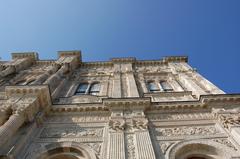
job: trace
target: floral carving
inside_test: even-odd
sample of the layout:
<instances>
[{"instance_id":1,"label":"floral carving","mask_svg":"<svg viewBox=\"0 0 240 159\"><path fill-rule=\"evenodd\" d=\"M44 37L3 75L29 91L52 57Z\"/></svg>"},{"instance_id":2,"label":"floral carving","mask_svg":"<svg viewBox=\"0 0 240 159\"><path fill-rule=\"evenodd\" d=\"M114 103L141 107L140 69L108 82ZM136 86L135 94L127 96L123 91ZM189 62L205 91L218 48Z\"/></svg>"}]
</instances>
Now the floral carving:
<instances>
[{"instance_id":1,"label":"floral carving","mask_svg":"<svg viewBox=\"0 0 240 159\"><path fill-rule=\"evenodd\" d=\"M212 140L214 141L227 146L228 147L236 151L237 151L237 148L227 139L216 139Z\"/></svg>"},{"instance_id":2,"label":"floral carving","mask_svg":"<svg viewBox=\"0 0 240 159\"><path fill-rule=\"evenodd\" d=\"M127 145L127 158L130 159L136 159L136 154L135 153L136 149L135 151L134 136L134 134L128 134L126 135Z\"/></svg>"},{"instance_id":3,"label":"floral carving","mask_svg":"<svg viewBox=\"0 0 240 159\"><path fill-rule=\"evenodd\" d=\"M102 137L103 133L103 129L101 128L90 128L72 127L68 127L64 128L47 128L43 129L43 130L40 135L40 138L53 138L76 137Z\"/></svg>"},{"instance_id":4,"label":"floral carving","mask_svg":"<svg viewBox=\"0 0 240 159\"><path fill-rule=\"evenodd\" d=\"M219 119L225 128L230 129L231 126L239 126L240 124L240 118L239 114L233 115L225 115L221 114L220 116L219 114Z\"/></svg>"},{"instance_id":5,"label":"floral carving","mask_svg":"<svg viewBox=\"0 0 240 159\"><path fill-rule=\"evenodd\" d=\"M100 157L101 147L101 143L88 143L85 145L87 145L93 149L95 153L98 157L99 158Z\"/></svg>"},{"instance_id":6,"label":"floral carving","mask_svg":"<svg viewBox=\"0 0 240 159\"><path fill-rule=\"evenodd\" d=\"M115 120L110 120L109 123L109 129L115 131L123 131L125 128L126 124L124 119L113 119Z\"/></svg>"},{"instance_id":7,"label":"floral carving","mask_svg":"<svg viewBox=\"0 0 240 159\"><path fill-rule=\"evenodd\" d=\"M165 142L163 143L159 143L161 148L162 152L165 154L168 148L173 144L175 143L173 142Z\"/></svg>"},{"instance_id":8,"label":"floral carving","mask_svg":"<svg viewBox=\"0 0 240 159\"><path fill-rule=\"evenodd\" d=\"M148 127L148 120L145 118L141 119L133 119L133 126L132 124L133 129L142 130L146 130Z\"/></svg>"},{"instance_id":9,"label":"floral carving","mask_svg":"<svg viewBox=\"0 0 240 159\"><path fill-rule=\"evenodd\" d=\"M156 128L156 135L161 136L175 136L192 135L207 135L216 134L217 132L216 128L213 126L192 126L190 127L184 126L180 127L162 128Z\"/></svg>"}]
</instances>

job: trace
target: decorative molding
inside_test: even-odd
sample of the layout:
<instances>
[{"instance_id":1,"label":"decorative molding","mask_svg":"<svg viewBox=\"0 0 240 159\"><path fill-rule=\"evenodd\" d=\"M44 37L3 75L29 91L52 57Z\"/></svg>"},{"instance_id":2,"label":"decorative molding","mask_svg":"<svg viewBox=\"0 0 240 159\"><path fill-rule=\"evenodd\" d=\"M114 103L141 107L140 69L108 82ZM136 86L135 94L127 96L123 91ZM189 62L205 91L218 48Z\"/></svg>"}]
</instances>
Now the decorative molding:
<instances>
[{"instance_id":1,"label":"decorative molding","mask_svg":"<svg viewBox=\"0 0 240 159\"><path fill-rule=\"evenodd\" d=\"M163 154L166 154L166 151L175 143L177 142L173 142L171 141L169 142L159 142L159 144Z\"/></svg>"},{"instance_id":2,"label":"decorative molding","mask_svg":"<svg viewBox=\"0 0 240 159\"><path fill-rule=\"evenodd\" d=\"M214 125L199 126L195 126L194 125L190 126L186 126L168 127L159 127L155 128L155 135L158 136L176 136L197 135L202 135L206 136L207 135L211 135L219 133L219 132Z\"/></svg>"},{"instance_id":3,"label":"decorative molding","mask_svg":"<svg viewBox=\"0 0 240 159\"><path fill-rule=\"evenodd\" d=\"M99 138L103 136L103 128L88 128L78 127L74 126L76 127L57 127L43 128L39 136L39 138L77 138L81 137L92 138Z\"/></svg>"},{"instance_id":4,"label":"decorative molding","mask_svg":"<svg viewBox=\"0 0 240 159\"><path fill-rule=\"evenodd\" d=\"M220 138L216 139L213 139L213 141L217 142L226 146L235 151L239 151L238 150L228 139L224 138Z\"/></svg>"}]
</instances>

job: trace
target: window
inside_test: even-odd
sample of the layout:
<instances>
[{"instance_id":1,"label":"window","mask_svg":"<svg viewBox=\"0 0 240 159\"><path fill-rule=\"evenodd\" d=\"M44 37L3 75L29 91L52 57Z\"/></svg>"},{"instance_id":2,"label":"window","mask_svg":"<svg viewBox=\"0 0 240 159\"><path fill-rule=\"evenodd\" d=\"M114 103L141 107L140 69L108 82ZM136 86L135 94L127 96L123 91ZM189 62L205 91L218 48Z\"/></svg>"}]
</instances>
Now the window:
<instances>
[{"instance_id":1,"label":"window","mask_svg":"<svg viewBox=\"0 0 240 159\"><path fill-rule=\"evenodd\" d=\"M170 84L166 81L161 81L160 84L163 91L173 91L173 89Z\"/></svg>"},{"instance_id":2,"label":"window","mask_svg":"<svg viewBox=\"0 0 240 159\"><path fill-rule=\"evenodd\" d=\"M94 95L98 95L100 91L100 84L99 83L95 83L91 85L90 89L89 94Z\"/></svg>"},{"instance_id":3,"label":"window","mask_svg":"<svg viewBox=\"0 0 240 159\"><path fill-rule=\"evenodd\" d=\"M152 82L148 82L148 86L149 92L156 92L160 91L159 87L155 84L157 83Z\"/></svg>"},{"instance_id":4,"label":"window","mask_svg":"<svg viewBox=\"0 0 240 159\"><path fill-rule=\"evenodd\" d=\"M97 82L97 83L90 84L86 83L80 83L75 93L75 95L81 95L85 94L98 95L100 91L100 83Z\"/></svg>"},{"instance_id":5,"label":"window","mask_svg":"<svg viewBox=\"0 0 240 159\"><path fill-rule=\"evenodd\" d=\"M87 94L85 93L87 93L88 83L83 83L79 85L75 93L75 95Z\"/></svg>"}]
</instances>

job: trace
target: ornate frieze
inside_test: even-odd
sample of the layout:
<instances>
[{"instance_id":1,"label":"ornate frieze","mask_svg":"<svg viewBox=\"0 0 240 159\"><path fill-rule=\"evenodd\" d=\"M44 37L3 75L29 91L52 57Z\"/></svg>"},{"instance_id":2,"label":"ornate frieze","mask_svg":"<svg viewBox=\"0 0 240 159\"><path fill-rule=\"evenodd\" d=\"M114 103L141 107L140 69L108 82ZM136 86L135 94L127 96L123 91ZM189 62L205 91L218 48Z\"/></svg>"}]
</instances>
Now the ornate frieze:
<instances>
[{"instance_id":1,"label":"ornate frieze","mask_svg":"<svg viewBox=\"0 0 240 159\"><path fill-rule=\"evenodd\" d=\"M39 137L42 138L70 138L87 137L94 137L98 138L103 136L103 128L86 128L80 127L74 126L76 127L55 127L43 128L42 132L41 132Z\"/></svg>"},{"instance_id":2,"label":"ornate frieze","mask_svg":"<svg viewBox=\"0 0 240 159\"><path fill-rule=\"evenodd\" d=\"M240 126L240 109L238 108L226 110L222 108L220 109L213 109L213 114L217 117L220 122L221 124L222 122L223 127L229 129L233 126Z\"/></svg>"},{"instance_id":3,"label":"ornate frieze","mask_svg":"<svg viewBox=\"0 0 240 159\"><path fill-rule=\"evenodd\" d=\"M163 114L164 113L158 114L149 114L147 115L149 120L154 121L166 121L179 120L177 121L182 120L192 120L199 119L204 120L215 119L215 116L211 113L204 113L198 112L200 113L179 113L175 114L171 113L167 113Z\"/></svg>"},{"instance_id":4,"label":"ornate frieze","mask_svg":"<svg viewBox=\"0 0 240 159\"><path fill-rule=\"evenodd\" d=\"M158 136L180 136L197 135L202 135L206 136L207 135L211 135L215 134L219 132L214 125L208 125L204 126L186 126L168 127L159 127L155 128L155 134Z\"/></svg>"},{"instance_id":5,"label":"ornate frieze","mask_svg":"<svg viewBox=\"0 0 240 159\"><path fill-rule=\"evenodd\" d=\"M89 116L82 114L84 115L78 116L67 116L69 115L61 116L51 116L47 118L46 122L49 123L80 123L89 122L87 123L92 122L105 122L109 120L109 116L99 115L95 114L97 115L89 115Z\"/></svg>"}]
</instances>

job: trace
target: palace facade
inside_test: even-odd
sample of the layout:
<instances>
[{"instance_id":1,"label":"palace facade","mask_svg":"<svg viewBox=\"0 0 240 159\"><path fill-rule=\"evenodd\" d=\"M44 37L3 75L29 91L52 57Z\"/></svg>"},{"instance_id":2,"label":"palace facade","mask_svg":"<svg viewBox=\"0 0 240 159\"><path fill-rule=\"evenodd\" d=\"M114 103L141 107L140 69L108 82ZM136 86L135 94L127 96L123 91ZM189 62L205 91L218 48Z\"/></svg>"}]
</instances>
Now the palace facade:
<instances>
[{"instance_id":1,"label":"palace facade","mask_svg":"<svg viewBox=\"0 0 240 159\"><path fill-rule=\"evenodd\" d=\"M59 51L57 60L39 60L38 54L34 52L12 53L12 61L0 61L0 159L240 159L240 94L227 94L206 79L188 64L188 58L183 56L172 56L157 60L138 60L134 58L113 58L108 61L100 62L82 62L81 51Z\"/></svg>"}]
</instances>

